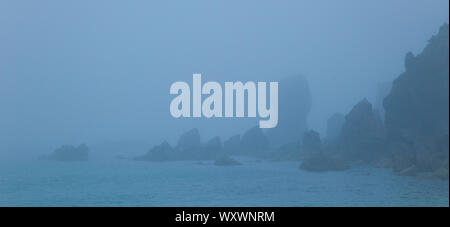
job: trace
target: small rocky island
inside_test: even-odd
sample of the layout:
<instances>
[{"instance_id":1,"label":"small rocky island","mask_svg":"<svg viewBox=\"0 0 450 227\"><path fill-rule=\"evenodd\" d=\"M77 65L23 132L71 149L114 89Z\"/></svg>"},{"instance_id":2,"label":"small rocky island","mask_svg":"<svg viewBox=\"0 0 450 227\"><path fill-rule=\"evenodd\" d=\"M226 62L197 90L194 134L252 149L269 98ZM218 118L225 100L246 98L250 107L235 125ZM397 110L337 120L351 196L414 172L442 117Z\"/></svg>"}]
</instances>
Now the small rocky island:
<instances>
[{"instance_id":1,"label":"small rocky island","mask_svg":"<svg viewBox=\"0 0 450 227\"><path fill-rule=\"evenodd\" d=\"M43 160L65 161L88 161L89 157L89 149L84 143L76 147L71 145L65 145L57 149L53 152L50 154L41 156L40 159Z\"/></svg>"}]
</instances>

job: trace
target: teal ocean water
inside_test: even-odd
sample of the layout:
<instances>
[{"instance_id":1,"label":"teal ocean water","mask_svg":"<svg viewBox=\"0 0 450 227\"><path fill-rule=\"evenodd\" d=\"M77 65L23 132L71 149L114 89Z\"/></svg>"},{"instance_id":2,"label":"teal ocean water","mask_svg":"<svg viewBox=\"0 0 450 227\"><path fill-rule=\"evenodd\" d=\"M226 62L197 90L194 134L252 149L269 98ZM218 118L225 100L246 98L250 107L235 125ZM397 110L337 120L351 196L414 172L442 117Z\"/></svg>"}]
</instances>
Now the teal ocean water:
<instances>
[{"instance_id":1,"label":"teal ocean water","mask_svg":"<svg viewBox=\"0 0 450 227\"><path fill-rule=\"evenodd\" d=\"M449 181L420 179L396 176L390 170L360 167L341 172L333 172L313 173L300 170L297 162L274 162L251 159L241 159L243 166L219 167L208 161L193 161L158 163L121 160L78 162L69 163L63 162L35 161L2 163L0 167L0 206L449 206Z\"/></svg>"}]
</instances>

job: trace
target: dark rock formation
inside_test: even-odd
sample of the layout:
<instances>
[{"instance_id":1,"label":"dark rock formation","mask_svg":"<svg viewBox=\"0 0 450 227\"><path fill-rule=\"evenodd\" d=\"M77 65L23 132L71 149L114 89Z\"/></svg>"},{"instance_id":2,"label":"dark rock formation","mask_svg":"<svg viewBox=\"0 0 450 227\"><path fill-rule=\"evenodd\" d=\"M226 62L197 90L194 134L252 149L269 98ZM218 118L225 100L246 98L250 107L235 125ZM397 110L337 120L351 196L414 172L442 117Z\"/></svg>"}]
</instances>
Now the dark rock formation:
<instances>
[{"instance_id":1,"label":"dark rock formation","mask_svg":"<svg viewBox=\"0 0 450 227\"><path fill-rule=\"evenodd\" d=\"M178 142L176 147L174 149L165 141L161 144L152 148L151 150L144 155L140 156L134 158L134 160L143 161L166 161L189 160L213 160L222 155L223 155L222 143L219 137L215 137L210 140L205 144L201 144L199 131L197 129L193 129L181 135Z\"/></svg>"},{"instance_id":2,"label":"dark rock formation","mask_svg":"<svg viewBox=\"0 0 450 227\"><path fill-rule=\"evenodd\" d=\"M333 151L329 150L324 150L323 145L320 138L320 134L312 130L311 130L304 133L303 136L302 151L303 159L301 163L300 168L305 170L312 171L336 171L348 169L350 167L344 159L340 158L339 154Z\"/></svg>"},{"instance_id":3,"label":"dark rock formation","mask_svg":"<svg viewBox=\"0 0 450 227\"><path fill-rule=\"evenodd\" d=\"M372 108L372 105L365 99L354 106L350 113L346 115L345 120L339 140L339 148L344 157L349 160L355 160L371 161L384 155L385 150L384 131L384 127L382 123L376 115Z\"/></svg>"},{"instance_id":4,"label":"dark rock formation","mask_svg":"<svg viewBox=\"0 0 450 227\"><path fill-rule=\"evenodd\" d=\"M77 147L69 145L66 145L61 147L57 149L52 153L51 154L42 156L41 159L45 160L66 161L87 161L89 156L89 148L84 144L82 144Z\"/></svg>"},{"instance_id":5,"label":"dark rock formation","mask_svg":"<svg viewBox=\"0 0 450 227\"><path fill-rule=\"evenodd\" d=\"M279 147L286 144L300 141L299 135L302 135L303 132L307 130L307 120L311 107L311 99L308 81L302 76L292 76L280 80L279 85L279 118L277 127L267 130L267 134L270 141L271 146L275 147Z\"/></svg>"},{"instance_id":6,"label":"dark rock formation","mask_svg":"<svg viewBox=\"0 0 450 227\"><path fill-rule=\"evenodd\" d=\"M221 156L215 160L214 164L218 166L228 166L241 165L241 163L240 163L234 159L228 156Z\"/></svg>"},{"instance_id":7,"label":"dark rock formation","mask_svg":"<svg viewBox=\"0 0 450 227\"><path fill-rule=\"evenodd\" d=\"M174 151L170 144L165 141L163 143L159 145L154 147L146 154L145 155L134 158L134 160L143 161L169 161L174 159Z\"/></svg>"},{"instance_id":8,"label":"dark rock formation","mask_svg":"<svg viewBox=\"0 0 450 227\"><path fill-rule=\"evenodd\" d=\"M380 115L381 120L384 121L385 110L383 104L384 100L389 94L391 90L392 86L392 81L387 82L381 83L377 85L376 94L376 99L374 105L374 109L378 111Z\"/></svg>"},{"instance_id":9,"label":"dark rock formation","mask_svg":"<svg viewBox=\"0 0 450 227\"><path fill-rule=\"evenodd\" d=\"M240 147L240 154L253 155L257 155L265 152L269 150L270 147L268 138L264 135L263 131L257 126L255 126L244 133L241 140Z\"/></svg>"},{"instance_id":10,"label":"dark rock formation","mask_svg":"<svg viewBox=\"0 0 450 227\"><path fill-rule=\"evenodd\" d=\"M175 149L180 151L184 151L188 152L198 150L201 146L200 134L197 128L195 128L181 135L178 141L177 145Z\"/></svg>"},{"instance_id":11,"label":"dark rock formation","mask_svg":"<svg viewBox=\"0 0 450 227\"><path fill-rule=\"evenodd\" d=\"M345 119L344 115L339 113L336 113L330 117L327 121L327 128L326 141L333 144L336 143L339 138L339 137L341 134L342 128L345 121Z\"/></svg>"},{"instance_id":12,"label":"dark rock formation","mask_svg":"<svg viewBox=\"0 0 450 227\"><path fill-rule=\"evenodd\" d=\"M394 81L390 94L384 99L386 129L389 148L393 156L393 169L400 173L407 172L412 176L412 172L429 172L433 173L439 171L442 178L448 177L448 163L449 151L448 146L449 128L449 27L447 23L440 28L439 34L432 37L423 52L416 56L409 52L405 58L405 72ZM412 169L416 171L406 171Z\"/></svg>"}]
</instances>

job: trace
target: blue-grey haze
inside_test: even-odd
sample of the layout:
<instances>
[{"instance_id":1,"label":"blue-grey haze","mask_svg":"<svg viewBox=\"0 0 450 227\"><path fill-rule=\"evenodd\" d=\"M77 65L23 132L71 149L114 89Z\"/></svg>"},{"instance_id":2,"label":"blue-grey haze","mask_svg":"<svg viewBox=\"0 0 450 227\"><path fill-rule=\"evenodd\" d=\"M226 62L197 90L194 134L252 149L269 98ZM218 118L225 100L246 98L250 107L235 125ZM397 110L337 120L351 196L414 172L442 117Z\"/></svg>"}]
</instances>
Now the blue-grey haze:
<instances>
[{"instance_id":1,"label":"blue-grey haze","mask_svg":"<svg viewBox=\"0 0 450 227\"><path fill-rule=\"evenodd\" d=\"M114 156L120 155L129 158L145 153L151 147L167 139L173 146L180 134L194 127L199 128L203 141L219 135L224 140L233 135L241 133L257 124L258 119L200 119L172 118L169 111L169 87L174 81L182 80L191 83L192 73L201 73L206 81L281 81L287 77L302 75L308 80L311 99L311 110L307 119L308 127L325 135L327 118L338 112L345 114L364 97L373 103L380 103L377 91L382 84L388 83L404 71L404 57L407 52L420 53L441 25L449 21L449 0L388 0L368 1L352 0L334 1L292 0L270 1L266 0L224 1L193 0L187 1L144 1L86 0L72 1L50 0L32 1L0 0L0 205L222 205L305 206L330 205L352 206L365 205L448 206L448 181L418 179L395 176L388 170L363 167L344 172L310 173L298 169L298 163L261 162L244 159L244 165L228 169L195 162L149 163L114 160ZM36 158L63 145L88 143L93 161L80 163L37 162Z\"/></svg>"}]
</instances>

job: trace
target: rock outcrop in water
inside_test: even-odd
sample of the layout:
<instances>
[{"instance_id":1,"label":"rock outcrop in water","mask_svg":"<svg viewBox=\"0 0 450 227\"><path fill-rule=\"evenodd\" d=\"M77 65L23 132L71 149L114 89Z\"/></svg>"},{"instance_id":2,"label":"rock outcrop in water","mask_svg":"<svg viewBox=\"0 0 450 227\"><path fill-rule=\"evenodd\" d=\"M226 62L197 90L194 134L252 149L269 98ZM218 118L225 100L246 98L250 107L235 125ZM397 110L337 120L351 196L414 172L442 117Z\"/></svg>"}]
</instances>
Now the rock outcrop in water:
<instances>
[{"instance_id":1,"label":"rock outcrop in water","mask_svg":"<svg viewBox=\"0 0 450 227\"><path fill-rule=\"evenodd\" d=\"M220 140L214 139L206 144L202 144L200 136L199 130L195 128L181 135L175 148L175 152L174 159L179 160L209 160L213 159L218 156L217 152L219 152L222 145ZM211 147L211 150L207 149Z\"/></svg>"},{"instance_id":2,"label":"rock outcrop in water","mask_svg":"<svg viewBox=\"0 0 450 227\"><path fill-rule=\"evenodd\" d=\"M321 171L344 170L349 168L349 163L359 161L363 161L368 163L377 161L386 155L384 126L381 120L373 109L371 104L365 99L356 104L353 108L345 117L337 114L328 120L327 142L322 144L319 133L312 131L304 132L303 138L302 153L304 158L300 168L312 171Z\"/></svg>"},{"instance_id":3,"label":"rock outcrop in water","mask_svg":"<svg viewBox=\"0 0 450 227\"><path fill-rule=\"evenodd\" d=\"M222 145L220 137L213 137L205 143L202 143L198 129L193 129L186 132L181 135L175 148L173 148L166 142L154 147L145 154L134 158L134 160L143 161L165 161L188 160L215 160L226 155L249 155L260 156L269 150L269 142L267 138L259 127L254 127L245 132L241 140L239 135L234 136L229 139Z\"/></svg>"},{"instance_id":4,"label":"rock outcrop in water","mask_svg":"<svg viewBox=\"0 0 450 227\"><path fill-rule=\"evenodd\" d=\"M340 158L339 154L331 150L324 150L320 137L320 135L316 132L311 130L304 133L303 138L303 144L302 151L303 149L304 158L301 163L300 168L304 170L311 171L334 171L345 170L350 167L344 159Z\"/></svg>"},{"instance_id":5,"label":"rock outcrop in water","mask_svg":"<svg viewBox=\"0 0 450 227\"><path fill-rule=\"evenodd\" d=\"M357 161L361 160L367 162L372 161L384 155L385 151L384 128L383 124L377 116L373 109L371 104L365 99L364 99L354 106L350 113L345 116L345 122L344 122L338 144L340 151L345 158L352 161Z\"/></svg>"},{"instance_id":6,"label":"rock outcrop in water","mask_svg":"<svg viewBox=\"0 0 450 227\"><path fill-rule=\"evenodd\" d=\"M179 139L175 149L180 151L187 152L191 152L197 150L201 147L201 143L200 134L197 128L194 128L189 131L182 134Z\"/></svg>"},{"instance_id":7,"label":"rock outcrop in water","mask_svg":"<svg viewBox=\"0 0 450 227\"><path fill-rule=\"evenodd\" d=\"M439 33L431 38L426 48L419 55L415 56L409 52L405 58L405 72L394 81L391 92L384 100L385 116L385 122L389 149L393 157L393 167L395 171L408 175L433 174L441 178L448 178L449 142L449 27L447 23L440 28Z\"/></svg>"},{"instance_id":8,"label":"rock outcrop in water","mask_svg":"<svg viewBox=\"0 0 450 227\"><path fill-rule=\"evenodd\" d=\"M57 149L52 153L51 154L40 157L40 159L45 160L66 161L88 161L89 157L89 149L84 143L76 147L71 145L66 145L61 147Z\"/></svg>"},{"instance_id":9,"label":"rock outcrop in water","mask_svg":"<svg viewBox=\"0 0 450 227\"><path fill-rule=\"evenodd\" d=\"M152 148L145 154L141 156L135 157L134 160L141 161L167 161L190 160L214 160L224 154L222 147L222 143L219 137L214 137L208 141L204 145L201 142L200 134L198 130L194 128L186 132L181 135L175 148L172 147L168 142L164 141L163 143Z\"/></svg>"},{"instance_id":10,"label":"rock outcrop in water","mask_svg":"<svg viewBox=\"0 0 450 227\"><path fill-rule=\"evenodd\" d=\"M258 126L255 126L244 133L241 139L240 148L240 154L251 155L258 155L263 153L269 151L270 147L268 138Z\"/></svg>"},{"instance_id":11,"label":"rock outcrop in water","mask_svg":"<svg viewBox=\"0 0 450 227\"><path fill-rule=\"evenodd\" d=\"M168 142L164 141L163 143L159 145L154 147L144 155L140 156L134 158L134 160L143 161L168 161L173 160L175 155L174 150L170 145Z\"/></svg>"}]
</instances>

